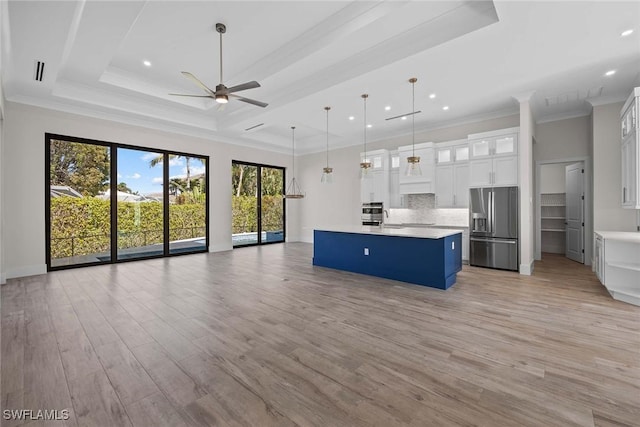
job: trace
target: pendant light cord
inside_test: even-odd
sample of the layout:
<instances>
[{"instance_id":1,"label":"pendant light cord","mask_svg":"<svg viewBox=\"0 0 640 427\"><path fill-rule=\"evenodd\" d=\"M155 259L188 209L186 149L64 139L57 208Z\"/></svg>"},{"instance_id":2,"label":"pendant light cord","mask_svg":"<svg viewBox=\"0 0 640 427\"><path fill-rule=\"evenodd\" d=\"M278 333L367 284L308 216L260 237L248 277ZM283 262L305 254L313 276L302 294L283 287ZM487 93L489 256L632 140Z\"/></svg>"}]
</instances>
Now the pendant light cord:
<instances>
[{"instance_id":1,"label":"pendant light cord","mask_svg":"<svg viewBox=\"0 0 640 427\"><path fill-rule=\"evenodd\" d=\"M329 165L329 157L328 153L329 147L329 111L330 107L325 107L326 113L326 166L328 169Z\"/></svg>"},{"instance_id":2,"label":"pendant light cord","mask_svg":"<svg viewBox=\"0 0 640 427\"><path fill-rule=\"evenodd\" d=\"M415 156L415 82L412 82L412 156L416 157Z\"/></svg>"},{"instance_id":3,"label":"pendant light cord","mask_svg":"<svg viewBox=\"0 0 640 427\"><path fill-rule=\"evenodd\" d=\"M364 139L364 160L366 163L367 159L367 148L366 150L367 144L367 134L366 136L367 122L366 123L367 112L366 103L368 95L363 95L364 103L364 125L363 129Z\"/></svg>"},{"instance_id":4,"label":"pendant light cord","mask_svg":"<svg viewBox=\"0 0 640 427\"><path fill-rule=\"evenodd\" d=\"M295 181L295 127L291 126L292 132L292 180Z\"/></svg>"}]
</instances>

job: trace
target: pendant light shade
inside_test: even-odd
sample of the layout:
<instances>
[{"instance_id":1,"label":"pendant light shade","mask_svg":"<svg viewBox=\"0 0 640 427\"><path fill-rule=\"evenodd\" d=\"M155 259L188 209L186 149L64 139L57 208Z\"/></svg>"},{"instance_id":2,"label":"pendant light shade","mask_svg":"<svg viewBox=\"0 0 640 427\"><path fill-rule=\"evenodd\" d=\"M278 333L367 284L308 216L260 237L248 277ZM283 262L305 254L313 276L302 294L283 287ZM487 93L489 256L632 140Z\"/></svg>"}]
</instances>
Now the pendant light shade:
<instances>
[{"instance_id":1,"label":"pendant light shade","mask_svg":"<svg viewBox=\"0 0 640 427\"><path fill-rule=\"evenodd\" d=\"M415 155L415 83L417 82L417 78L412 78L408 80L412 86L412 149L412 156L407 157L407 164L405 170L405 176L421 176L420 161L420 157Z\"/></svg>"},{"instance_id":2,"label":"pendant light shade","mask_svg":"<svg viewBox=\"0 0 640 427\"><path fill-rule=\"evenodd\" d=\"M333 182L333 168L329 167L329 110L332 108L328 106L324 108L326 112L326 165L323 169L323 171L321 179L321 183L325 184L329 184Z\"/></svg>"},{"instance_id":3,"label":"pendant light shade","mask_svg":"<svg viewBox=\"0 0 640 427\"><path fill-rule=\"evenodd\" d=\"M295 175L295 128L296 127L292 126L292 178L290 182L287 187L284 197L288 199L300 199L305 197L305 196L296 180Z\"/></svg>"},{"instance_id":4,"label":"pendant light shade","mask_svg":"<svg viewBox=\"0 0 640 427\"><path fill-rule=\"evenodd\" d=\"M361 97L363 98L364 110L364 115L363 113L364 121L363 127L364 131L363 133L364 147L364 156L360 164L361 172L361 177L363 178L367 176L368 172L372 165L370 161L368 160L367 155L367 140L366 131L367 127L366 110L367 112L366 106L366 102L369 94L362 94Z\"/></svg>"}]
</instances>

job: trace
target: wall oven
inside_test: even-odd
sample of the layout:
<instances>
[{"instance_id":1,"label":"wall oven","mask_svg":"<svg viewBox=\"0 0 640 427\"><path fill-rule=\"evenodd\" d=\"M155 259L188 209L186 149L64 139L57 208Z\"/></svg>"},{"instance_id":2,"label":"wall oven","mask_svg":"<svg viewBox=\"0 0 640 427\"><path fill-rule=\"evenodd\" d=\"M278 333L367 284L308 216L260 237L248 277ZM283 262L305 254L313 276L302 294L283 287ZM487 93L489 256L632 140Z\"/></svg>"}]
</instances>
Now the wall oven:
<instances>
[{"instance_id":1,"label":"wall oven","mask_svg":"<svg viewBox=\"0 0 640 427\"><path fill-rule=\"evenodd\" d=\"M362 225L375 226L379 226L383 221L383 214L384 210L382 202L370 202L362 204L362 210L361 215Z\"/></svg>"}]
</instances>

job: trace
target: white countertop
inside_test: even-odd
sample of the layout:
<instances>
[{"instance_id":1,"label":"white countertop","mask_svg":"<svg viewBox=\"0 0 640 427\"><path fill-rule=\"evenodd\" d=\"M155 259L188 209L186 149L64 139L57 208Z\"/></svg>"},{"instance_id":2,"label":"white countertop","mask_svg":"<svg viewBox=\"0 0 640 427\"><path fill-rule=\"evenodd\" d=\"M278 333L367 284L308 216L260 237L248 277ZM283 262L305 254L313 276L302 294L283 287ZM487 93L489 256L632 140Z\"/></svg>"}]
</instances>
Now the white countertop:
<instances>
[{"instance_id":1,"label":"white countertop","mask_svg":"<svg viewBox=\"0 0 640 427\"><path fill-rule=\"evenodd\" d=\"M372 226L349 226L345 227L334 227L323 229L315 229L319 231L338 232L360 234L379 235L386 236L407 237L431 239L438 239L461 233L462 233L462 230L435 228L388 228Z\"/></svg>"},{"instance_id":2,"label":"white countertop","mask_svg":"<svg viewBox=\"0 0 640 427\"><path fill-rule=\"evenodd\" d=\"M608 231L595 231L595 233L606 239L618 240L623 241L640 244L640 232L630 232Z\"/></svg>"},{"instance_id":3,"label":"white countertop","mask_svg":"<svg viewBox=\"0 0 640 427\"><path fill-rule=\"evenodd\" d=\"M404 228L402 227L415 228L439 228L460 229L469 229L468 225L447 225L431 223L386 223L385 221L385 225L392 227L397 227Z\"/></svg>"}]
</instances>

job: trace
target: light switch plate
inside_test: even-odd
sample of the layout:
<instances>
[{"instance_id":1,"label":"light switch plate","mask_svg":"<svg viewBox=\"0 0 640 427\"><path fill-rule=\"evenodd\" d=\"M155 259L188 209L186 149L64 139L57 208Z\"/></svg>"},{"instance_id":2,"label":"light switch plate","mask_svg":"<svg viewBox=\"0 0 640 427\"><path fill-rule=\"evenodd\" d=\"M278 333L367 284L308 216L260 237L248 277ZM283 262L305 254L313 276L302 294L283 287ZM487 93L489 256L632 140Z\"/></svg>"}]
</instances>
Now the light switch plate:
<instances>
[{"instance_id":1,"label":"light switch plate","mask_svg":"<svg viewBox=\"0 0 640 427\"><path fill-rule=\"evenodd\" d=\"M369 248L364 248L364 255L367 256L369 255Z\"/></svg>"}]
</instances>

